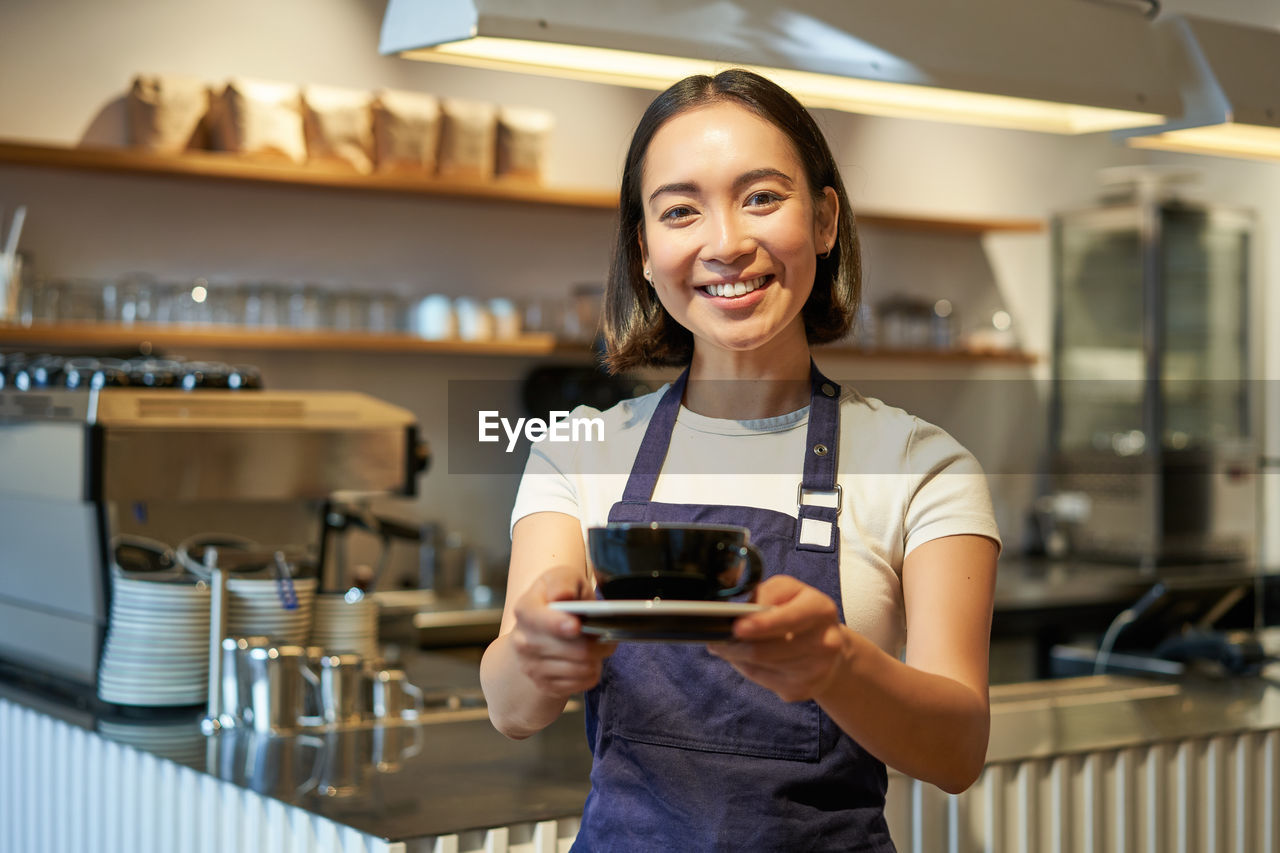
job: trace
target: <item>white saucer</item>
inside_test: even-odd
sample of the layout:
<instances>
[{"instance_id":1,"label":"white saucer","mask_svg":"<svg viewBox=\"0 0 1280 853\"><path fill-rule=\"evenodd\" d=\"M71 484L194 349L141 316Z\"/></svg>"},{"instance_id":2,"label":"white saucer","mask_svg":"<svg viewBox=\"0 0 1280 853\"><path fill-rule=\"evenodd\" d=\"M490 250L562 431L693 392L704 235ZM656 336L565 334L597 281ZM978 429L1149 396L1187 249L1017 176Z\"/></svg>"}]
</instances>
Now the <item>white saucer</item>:
<instances>
[{"instance_id":1,"label":"white saucer","mask_svg":"<svg viewBox=\"0 0 1280 853\"><path fill-rule=\"evenodd\" d=\"M764 605L740 602L672 601L656 600L600 600L551 602L550 607L580 617L582 633L597 636L606 641L702 642L731 639L733 621L740 616L765 610Z\"/></svg>"}]
</instances>

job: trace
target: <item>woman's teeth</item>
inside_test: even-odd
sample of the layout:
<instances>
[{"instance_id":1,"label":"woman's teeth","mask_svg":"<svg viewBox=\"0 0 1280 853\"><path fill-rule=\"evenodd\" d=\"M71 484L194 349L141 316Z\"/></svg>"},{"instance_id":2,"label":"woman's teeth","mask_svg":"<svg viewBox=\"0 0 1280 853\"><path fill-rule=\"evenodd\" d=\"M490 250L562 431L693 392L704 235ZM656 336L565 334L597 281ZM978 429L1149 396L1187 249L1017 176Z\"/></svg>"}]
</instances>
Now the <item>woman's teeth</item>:
<instances>
[{"instance_id":1,"label":"woman's teeth","mask_svg":"<svg viewBox=\"0 0 1280 853\"><path fill-rule=\"evenodd\" d=\"M750 281L743 282L714 284L701 288L710 295L722 297L735 297L744 295L753 291L764 285L768 277L762 276Z\"/></svg>"}]
</instances>

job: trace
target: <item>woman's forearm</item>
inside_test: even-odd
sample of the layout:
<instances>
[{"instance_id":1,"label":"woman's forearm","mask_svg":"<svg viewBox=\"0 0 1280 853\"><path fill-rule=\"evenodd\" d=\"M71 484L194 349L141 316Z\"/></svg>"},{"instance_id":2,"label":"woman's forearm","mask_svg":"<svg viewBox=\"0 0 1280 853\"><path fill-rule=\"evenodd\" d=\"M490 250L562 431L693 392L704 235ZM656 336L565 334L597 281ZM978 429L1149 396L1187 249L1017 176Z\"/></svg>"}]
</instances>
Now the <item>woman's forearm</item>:
<instances>
[{"instance_id":1,"label":"woman's forearm","mask_svg":"<svg viewBox=\"0 0 1280 853\"><path fill-rule=\"evenodd\" d=\"M564 710L568 699L551 696L539 689L522 670L512 645L512 635L509 631L492 642L483 655L480 668L480 678L491 721L498 731L512 739L523 739L541 730L556 720Z\"/></svg>"},{"instance_id":2,"label":"woman's forearm","mask_svg":"<svg viewBox=\"0 0 1280 853\"><path fill-rule=\"evenodd\" d=\"M988 697L951 678L913 668L891 656L847 626L841 626L843 656L833 677L815 698L831 719L875 757L904 774L929 782L950 793L960 793L976 781L984 766L990 727Z\"/></svg>"},{"instance_id":3,"label":"woman's forearm","mask_svg":"<svg viewBox=\"0 0 1280 853\"><path fill-rule=\"evenodd\" d=\"M542 512L526 516L515 523L504 613L499 637L485 650L480 667L481 682L493 726L509 738L526 738L551 724L563 711L569 697L594 685L599 679L602 659L608 652L579 636L580 625L574 617L551 609L550 602L590 598L591 591L581 530L576 517L556 512Z\"/></svg>"}]
</instances>

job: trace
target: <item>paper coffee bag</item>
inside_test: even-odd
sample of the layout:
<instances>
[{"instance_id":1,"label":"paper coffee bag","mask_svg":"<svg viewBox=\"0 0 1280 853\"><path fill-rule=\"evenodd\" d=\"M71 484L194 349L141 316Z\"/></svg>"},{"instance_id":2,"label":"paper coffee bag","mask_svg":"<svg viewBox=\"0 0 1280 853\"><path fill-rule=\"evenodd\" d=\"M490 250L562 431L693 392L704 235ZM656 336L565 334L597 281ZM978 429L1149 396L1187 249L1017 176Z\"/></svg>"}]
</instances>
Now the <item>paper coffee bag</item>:
<instances>
[{"instance_id":1,"label":"paper coffee bag","mask_svg":"<svg viewBox=\"0 0 1280 853\"><path fill-rule=\"evenodd\" d=\"M213 104L211 122L215 149L238 153L255 159L280 160L301 164L306 161L306 146L303 125L300 91L295 84L239 78L232 78Z\"/></svg>"},{"instance_id":2,"label":"paper coffee bag","mask_svg":"<svg viewBox=\"0 0 1280 853\"><path fill-rule=\"evenodd\" d=\"M502 178L541 183L545 180L547 154L551 134L554 127L554 117L550 112L538 109L517 107L501 107L497 117L496 173Z\"/></svg>"},{"instance_id":3,"label":"paper coffee bag","mask_svg":"<svg viewBox=\"0 0 1280 853\"><path fill-rule=\"evenodd\" d=\"M437 152L440 137L441 111L439 100L431 94L396 90L381 90L373 100L372 113L376 167L378 171L418 174L436 172Z\"/></svg>"},{"instance_id":4,"label":"paper coffee bag","mask_svg":"<svg viewBox=\"0 0 1280 853\"><path fill-rule=\"evenodd\" d=\"M204 148L207 143L207 128L205 124L210 102L210 88L205 81L191 76L168 74L139 74L133 79L126 102L129 145L147 150L164 153L178 153L186 150Z\"/></svg>"},{"instance_id":5,"label":"paper coffee bag","mask_svg":"<svg viewBox=\"0 0 1280 853\"><path fill-rule=\"evenodd\" d=\"M493 178L495 166L496 122L497 110L494 104L485 102L446 98L441 101L441 133L437 172L442 177L483 181Z\"/></svg>"},{"instance_id":6,"label":"paper coffee bag","mask_svg":"<svg viewBox=\"0 0 1280 853\"><path fill-rule=\"evenodd\" d=\"M371 105L371 96L367 91L324 86L308 85L302 91L303 125L309 162L349 167L360 173L367 174L373 172L373 152L374 144Z\"/></svg>"}]
</instances>

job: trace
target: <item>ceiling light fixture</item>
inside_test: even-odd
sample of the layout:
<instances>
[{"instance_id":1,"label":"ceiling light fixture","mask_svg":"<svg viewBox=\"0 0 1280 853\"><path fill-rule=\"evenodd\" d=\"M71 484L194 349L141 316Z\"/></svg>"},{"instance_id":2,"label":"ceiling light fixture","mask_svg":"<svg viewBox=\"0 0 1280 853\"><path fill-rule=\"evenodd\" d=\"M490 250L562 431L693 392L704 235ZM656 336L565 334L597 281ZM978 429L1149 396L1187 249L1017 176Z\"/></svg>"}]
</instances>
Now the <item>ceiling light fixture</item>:
<instances>
[{"instance_id":1,"label":"ceiling light fixture","mask_svg":"<svg viewBox=\"0 0 1280 853\"><path fill-rule=\"evenodd\" d=\"M1184 106L1179 116L1157 127L1123 130L1116 134L1133 147L1266 160L1280 160L1280 31L1188 16L1172 16L1157 25L1168 67L1179 88Z\"/></svg>"},{"instance_id":2,"label":"ceiling light fixture","mask_svg":"<svg viewBox=\"0 0 1280 853\"><path fill-rule=\"evenodd\" d=\"M1149 23L1133 10L1071 0L978 0L942 4L929 0L843 0L838 4L815 0L728 0L699 4L678 4L656 0L559 0L555 3L531 3L526 0L390 0L383 25L380 52L423 60L656 89L694 73L714 73L728 67L749 67L774 79L808 105L861 113L1068 134L1157 125L1180 103L1153 66Z\"/></svg>"}]
</instances>

